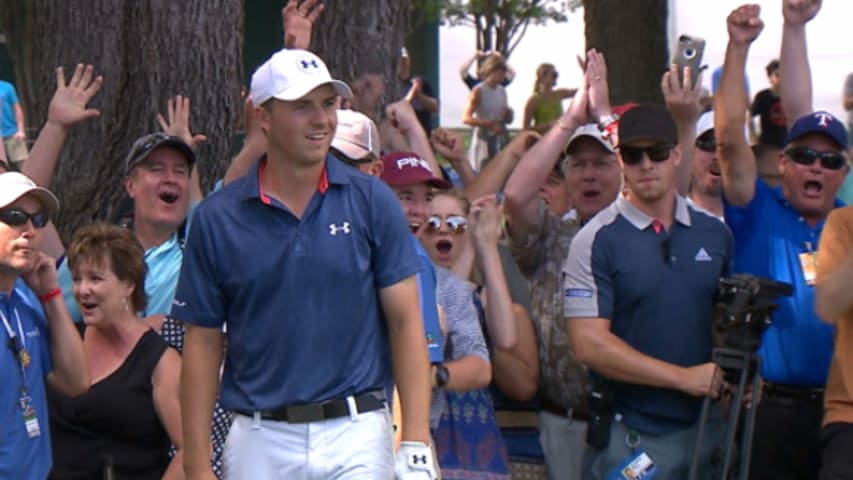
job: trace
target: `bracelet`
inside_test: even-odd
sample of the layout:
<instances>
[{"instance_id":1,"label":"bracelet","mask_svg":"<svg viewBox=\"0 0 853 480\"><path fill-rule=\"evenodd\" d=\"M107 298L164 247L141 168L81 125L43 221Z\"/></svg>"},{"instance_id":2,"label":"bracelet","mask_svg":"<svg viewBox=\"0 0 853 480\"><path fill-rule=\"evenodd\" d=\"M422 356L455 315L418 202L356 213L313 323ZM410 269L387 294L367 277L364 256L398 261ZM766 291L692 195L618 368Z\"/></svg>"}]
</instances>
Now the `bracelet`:
<instances>
[{"instance_id":1,"label":"bracelet","mask_svg":"<svg viewBox=\"0 0 853 480\"><path fill-rule=\"evenodd\" d=\"M60 296L62 294L62 290L58 287L55 288L44 294L37 296L41 303L45 303L56 297Z\"/></svg>"},{"instance_id":2,"label":"bracelet","mask_svg":"<svg viewBox=\"0 0 853 480\"><path fill-rule=\"evenodd\" d=\"M601 131L611 131L617 124L619 117L618 115L611 113L601 118L598 125Z\"/></svg>"}]
</instances>

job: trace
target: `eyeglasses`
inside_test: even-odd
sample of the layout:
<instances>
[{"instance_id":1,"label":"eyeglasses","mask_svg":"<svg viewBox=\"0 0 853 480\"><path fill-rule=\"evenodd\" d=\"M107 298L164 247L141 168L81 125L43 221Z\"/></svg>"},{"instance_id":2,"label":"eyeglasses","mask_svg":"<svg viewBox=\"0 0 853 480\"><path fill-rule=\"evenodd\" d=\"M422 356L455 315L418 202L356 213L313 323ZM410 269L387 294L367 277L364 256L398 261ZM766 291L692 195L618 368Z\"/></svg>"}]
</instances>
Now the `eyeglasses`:
<instances>
[{"instance_id":1,"label":"eyeglasses","mask_svg":"<svg viewBox=\"0 0 853 480\"><path fill-rule=\"evenodd\" d=\"M0 222L4 223L10 226L19 227L25 225L27 221L31 221L33 226L38 229L44 228L49 221L48 217L41 213L31 214L23 210L16 208L9 209L0 211Z\"/></svg>"},{"instance_id":2,"label":"eyeglasses","mask_svg":"<svg viewBox=\"0 0 853 480\"><path fill-rule=\"evenodd\" d=\"M792 147L785 150L785 154L789 157L796 163L802 165L809 166L813 165L815 161L819 159L822 167L831 170L837 170L843 168L847 163L847 157L841 153L831 152L819 152L813 149L806 147Z\"/></svg>"},{"instance_id":3,"label":"eyeglasses","mask_svg":"<svg viewBox=\"0 0 853 480\"><path fill-rule=\"evenodd\" d=\"M434 233L439 231L443 223L444 223L448 226L449 230L455 234L459 234L464 233L467 229L467 219L464 217L456 215L452 215L443 220L439 215L433 215L428 218L425 228L427 233Z\"/></svg>"},{"instance_id":4,"label":"eyeglasses","mask_svg":"<svg viewBox=\"0 0 853 480\"><path fill-rule=\"evenodd\" d=\"M671 152L675 145L670 144L658 144L647 147L633 147L624 145L619 147L622 157L624 163L630 165L635 165L641 163L643 158L644 153L648 156L651 161L657 163L663 162L669 159Z\"/></svg>"},{"instance_id":5,"label":"eyeglasses","mask_svg":"<svg viewBox=\"0 0 853 480\"><path fill-rule=\"evenodd\" d=\"M342 161L351 165L357 165L371 163L376 160L373 154L369 154L359 159L355 159L348 156L339 150L333 149L335 155Z\"/></svg>"},{"instance_id":6,"label":"eyeglasses","mask_svg":"<svg viewBox=\"0 0 853 480\"><path fill-rule=\"evenodd\" d=\"M712 134L707 136L702 136L696 139L695 146L698 149L705 152L711 153L716 151L716 143L715 138Z\"/></svg>"}]
</instances>

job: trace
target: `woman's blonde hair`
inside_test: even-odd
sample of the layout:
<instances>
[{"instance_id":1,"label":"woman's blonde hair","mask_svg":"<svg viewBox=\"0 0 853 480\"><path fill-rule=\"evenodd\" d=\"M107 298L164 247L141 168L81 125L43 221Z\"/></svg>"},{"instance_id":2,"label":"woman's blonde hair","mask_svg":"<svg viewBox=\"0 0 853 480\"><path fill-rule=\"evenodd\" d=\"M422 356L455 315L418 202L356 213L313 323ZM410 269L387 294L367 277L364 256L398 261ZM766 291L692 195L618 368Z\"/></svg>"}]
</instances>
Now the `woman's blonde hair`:
<instances>
[{"instance_id":1,"label":"woman's blonde hair","mask_svg":"<svg viewBox=\"0 0 853 480\"><path fill-rule=\"evenodd\" d=\"M534 94L540 93L542 81L546 74L551 71L555 71L556 69L554 65L549 63L542 63L537 67L536 72L536 80L534 84Z\"/></svg>"},{"instance_id":2,"label":"woman's blonde hair","mask_svg":"<svg viewBox=\"0 0 853 480\"><path fill-rule=\"evenodd\" d=\"M501 69L507 70L506 62L502 56L497 54L490 55L483 61L478 70L478 75L480 80L483 81L496 70Z\"/></svg>"}]
</instances>

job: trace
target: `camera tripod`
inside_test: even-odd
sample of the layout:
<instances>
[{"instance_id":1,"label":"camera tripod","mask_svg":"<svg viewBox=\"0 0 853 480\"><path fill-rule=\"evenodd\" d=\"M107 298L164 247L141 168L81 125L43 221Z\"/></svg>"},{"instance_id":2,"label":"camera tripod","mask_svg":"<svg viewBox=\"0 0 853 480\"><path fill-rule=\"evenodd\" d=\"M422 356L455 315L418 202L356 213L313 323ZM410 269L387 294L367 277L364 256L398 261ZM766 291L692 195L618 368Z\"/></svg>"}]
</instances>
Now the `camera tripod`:
<instances>
[{"instance_id":1,"label":"camera tripod","mask_svg":"<svg viewBox=\"0 0 853 480\"><path fill-rule=\"evenodd\" d=\"M739 480L748 480L751 445L753 436L757 402L753 400L751 407L746 410L745 417L741 423L744 396L747 391L747 384L751 381L753 394L757 395L760 390L760 377L758 373L760 366L760 358L755 353L729 348L715 348L713 352L713 360L725 373L726 379L729 383L736 384L737 388L730 401L724 445L721 452L716 449L712 455L712 464L716 465L714 479L725 480L734 479L737 472ZM695 445L688 480L698 480L698 470L702 445L710 413L712 398L705 397L699 422L697 440ZM738 470L733 470L737 448L740 448L740 466ZM718 465L720 454L723 460L721 470ZM737 437L740 432L741 438Z\"/></svg>"}]
</instances>

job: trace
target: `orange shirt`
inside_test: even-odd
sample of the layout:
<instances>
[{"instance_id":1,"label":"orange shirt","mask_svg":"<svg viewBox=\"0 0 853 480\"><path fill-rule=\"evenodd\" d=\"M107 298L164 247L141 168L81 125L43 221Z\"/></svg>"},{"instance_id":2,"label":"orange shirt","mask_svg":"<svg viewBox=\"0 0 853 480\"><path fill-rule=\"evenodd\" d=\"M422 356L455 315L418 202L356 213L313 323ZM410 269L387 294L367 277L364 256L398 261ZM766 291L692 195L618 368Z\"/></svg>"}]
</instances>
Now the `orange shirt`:
<instances>
[{"instance_id":1,"label":"orange shirt","mask_svg":"<svg viewBox=\"0 0 853 480\"><path fill-rule=\"evenodd\" d=\"M825 394L824 425L840 422L853 423L853 307L834 319L825 319L825 321L834 321L836 326L834 354L831 363ZM835 209L829 216L821 234L817 260L817 289L824 278L839 268L849 264L848 260L853 252L853 206ZM850 294L853 295L853 286L852 284Z\"/></svg>"}]
</instances>

